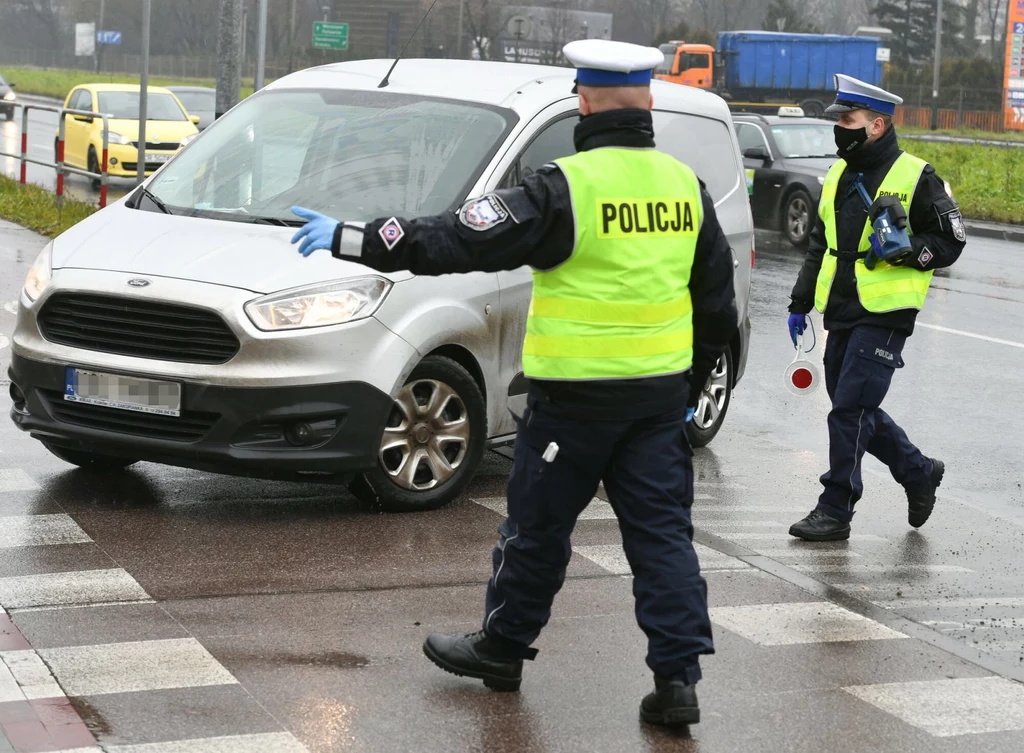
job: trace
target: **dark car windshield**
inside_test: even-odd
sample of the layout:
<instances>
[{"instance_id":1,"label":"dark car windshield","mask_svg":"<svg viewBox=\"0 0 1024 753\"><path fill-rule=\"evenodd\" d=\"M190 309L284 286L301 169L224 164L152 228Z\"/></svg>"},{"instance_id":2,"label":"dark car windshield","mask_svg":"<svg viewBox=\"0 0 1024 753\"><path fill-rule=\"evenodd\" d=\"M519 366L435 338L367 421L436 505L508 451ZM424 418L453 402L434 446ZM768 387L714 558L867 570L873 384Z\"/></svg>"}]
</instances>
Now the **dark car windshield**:
<instances>
[{"instance_id":1,"label":"dark car windshield","mask_svg":"<svg viewBox=\"0 0 1024 753\"><path fill-rule=\"evenodd\" d=\"M203 214L242 220L259 218L289 222L298 220L290 209L297 205L351 221L368 221L379 217L438 214L461 203L517 119L511 111L470 103L384 93L328 90L273 90L249 99L219 120L156 177L148 188L174 213Z\"/></svg>"},{"instance_id":2,"label":"dark car windshield","mask_svg":"<svg viewBox=\"0 0 1024 753\"><path fill-rule=\"evenodd\" d=\"M140 107L140 92L104 92L100 91L99 96L99 111L109 115L114 119L138 120ZM151 92L147 99L147 120L156 121L182 121L188 118L171 95Z\"/></svg>"},{"instance_id":3,"label":"dark car windshield","mask_svg":"<svg viewBox=\"0 0 1024 753\"><path fill-rule=\"evenodd\" d=\"M216 93L214 92L179 91L174 92L189 113L215 112Z\"/></svg>"},{"instance_id":4,"label":"dark car windshield","mask_svg":"<svg viewBox=\"0 0 1024 753\"><path fill-rule=\"evenodd\" d=\"M776 125L771 127L772 134L783 157L788 158L814 158L835 157L836 149L833 125L829 124L795 124L793 125Z\"/></svg>"}]
</instances>

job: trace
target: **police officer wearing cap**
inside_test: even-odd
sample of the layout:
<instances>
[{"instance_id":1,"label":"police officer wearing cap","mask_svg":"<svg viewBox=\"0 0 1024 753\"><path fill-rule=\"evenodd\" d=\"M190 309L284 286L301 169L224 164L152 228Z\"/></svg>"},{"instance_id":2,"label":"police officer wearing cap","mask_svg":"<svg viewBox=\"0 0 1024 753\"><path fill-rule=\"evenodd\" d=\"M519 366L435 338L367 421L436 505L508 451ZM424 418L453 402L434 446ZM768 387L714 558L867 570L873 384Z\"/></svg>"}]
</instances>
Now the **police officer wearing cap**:
<instances>
[{"instance_id":1,"label":"police officer wearing cap","mask_svg":"<svg viewBox=\"0 0 1024 753\"><path fill-rule=\"evenodd\" d=\"M839 160L825 177L816 226L811 234L808 253L791 298L789 326L793 339L804 331L807 313L814 307L824 314L824 326L829 332L824 359L826 386L833 405L828 417L831 467L821 478L824 489L814 511L791 527L790 535L809 541L845 540L850 536L854 507L862 495L861 461L866 452L881 460L907 492L909 525L919 529L931 515L945 467L941 461L926 457L881 407L896 369L902 368L904 344L914 331L916 318L925 301L934 270L948 267L958 260L967 239L960 211L932 166L900 149L892 119L902 98L846 75L837 75L837 101L825 111L839 116L835 132ZM861 194L862 188L871 204L869 208Z\"/></svg>"},{"instance_id":2,"label":"police officer wearing cap","mask_svg":"<svg viewBox=\"0 0 1024 753\"><path fill-rule=\"evenodd\" d=\"M500 528L481 631L467 635L430 634L423 647L436 665L457 675L480 679L491 689L513 691L520 688L523 661L537 655L532 646L549 618L554 597L564 583L574 525L603 482L620 525L625 552L633 571L637 621L649 639L648 664L655 676L655 690L642 701L641 718L655 724L688 724L700 721L695 686L701 677L699 656L714 653L704 583L692 541L693 474L685 424L711 371L737 328L732 252L717 220L713 201L690 167L655 149L650 81L663 56L657 49L601 40L585 40L566 45L564 55L576 67L581 120L574 135L578 153L545 166L519 186L476 198L457 211L433 217L342 224L299 208L294 211L310 221L294 238L306 256L319 247L382 271L405 269L425 275L534 268L534 284L523 354L524 371L529 380L528 407L520 421L508 491L508 517Z\"/></svg>"}]
</instances>

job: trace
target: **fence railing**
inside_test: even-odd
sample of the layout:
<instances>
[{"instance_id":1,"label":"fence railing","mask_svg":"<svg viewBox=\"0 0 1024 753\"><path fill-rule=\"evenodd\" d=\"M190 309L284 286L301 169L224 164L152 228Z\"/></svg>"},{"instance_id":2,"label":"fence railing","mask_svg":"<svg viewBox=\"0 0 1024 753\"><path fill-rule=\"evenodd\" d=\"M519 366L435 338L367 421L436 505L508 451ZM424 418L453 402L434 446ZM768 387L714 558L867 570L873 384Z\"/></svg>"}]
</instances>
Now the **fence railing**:
<instances>
[{"instance_id":1,"label":"fence railing","mask_svg":"<svg viewBox=\"0 0 1024 753\"><path fill-rule=\"evenodd\" d=\"M102 113L41 105L17 103L15 107L22 109L20 152L16 154L0 151L0 157L10 157L18 159L20 164L19 182L23 185L27 183L27 164L33 164L45 167L53 167L56 171L56 197L58 209L63 207L65 178L68 173L92 178L97 178L97 174L92 171L69 166L65 162L65 137L67 117L99 118L103 121L102 138L102 155L99 162L100 197L99 207L104 208L107 202L108 184L109 116ZM28 136L29 112L33 110L57 113L59 118L59 127L54 163L28 157Z\"/></svg>"},{"instance_id":2,"label":"fence railing","mask_svg":"<svg viewBox=\"0 0 1024 753\"><path fill-rule=\"evenodd\" d=\"M1001 133L1005 131L1004 111L967 111L951 109L939 109L938 114L938 127L943 130L958 129L969 129ZM897 127L904 126L923 128L930 128L932 117L932 109L928 107L904 107L897 109L894 121Z\"/></svg>"}]
</instances>

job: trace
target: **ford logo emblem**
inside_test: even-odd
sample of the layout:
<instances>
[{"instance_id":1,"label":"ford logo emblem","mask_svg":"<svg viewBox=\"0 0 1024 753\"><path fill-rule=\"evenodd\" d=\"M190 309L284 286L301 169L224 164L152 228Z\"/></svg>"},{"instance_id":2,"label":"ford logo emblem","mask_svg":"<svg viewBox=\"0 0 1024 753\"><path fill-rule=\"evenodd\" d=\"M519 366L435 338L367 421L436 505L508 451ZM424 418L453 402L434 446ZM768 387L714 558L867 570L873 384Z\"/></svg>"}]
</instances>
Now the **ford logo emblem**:
<instances>
[{"instance_id":1,"label":"ford logo emblem","mask_svg":"<svg viewBox=\"0 0 1024 753\"><path fill-rule=\"evenodd\" d=\"M140 288L148 286L151 284L149 280L139 278L128 280L128 285L134 287Z\"/></svg>"}]
</instances>

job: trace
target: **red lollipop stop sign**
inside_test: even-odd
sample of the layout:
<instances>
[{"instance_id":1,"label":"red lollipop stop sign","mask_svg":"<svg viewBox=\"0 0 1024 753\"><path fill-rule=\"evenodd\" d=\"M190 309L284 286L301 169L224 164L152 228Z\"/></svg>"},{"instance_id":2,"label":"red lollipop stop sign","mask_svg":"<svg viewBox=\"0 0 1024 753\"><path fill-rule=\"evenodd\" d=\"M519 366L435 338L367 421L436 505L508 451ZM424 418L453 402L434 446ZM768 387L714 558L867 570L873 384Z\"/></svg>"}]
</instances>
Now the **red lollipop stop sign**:
<instances>
[{"instance_id":1,"label":"red lollipop stop sign","mask_svg":"<svg viewBox=\"0 0 1024 753\"><path fill-rule=\"evenodd\" d=\"M797 340L797 354L794 360L787 369L785 375L786 388L792 393L799 396L810 395L817 391L821 380L820 374L816 366L805 358L805 352L803 346L803 335L798 335Z\"/></svg>"}]
</instances>

